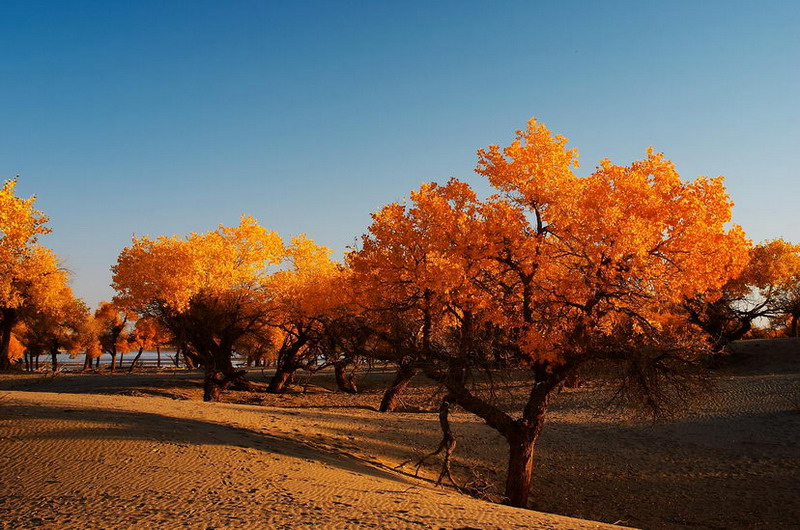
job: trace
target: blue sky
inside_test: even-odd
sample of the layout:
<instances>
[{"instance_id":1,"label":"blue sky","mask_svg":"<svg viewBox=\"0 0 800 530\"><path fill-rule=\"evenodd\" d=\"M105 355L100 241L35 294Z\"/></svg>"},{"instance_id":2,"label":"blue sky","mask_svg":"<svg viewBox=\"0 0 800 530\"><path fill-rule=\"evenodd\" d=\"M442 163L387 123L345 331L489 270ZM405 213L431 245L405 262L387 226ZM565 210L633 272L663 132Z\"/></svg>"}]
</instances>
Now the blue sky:
<instances>
[{"instance_id":1,"label":"blue sky","mask_svg":"<svg viewBox=\"0 0 800 530\"><path fill-rule=\"evenodd\" d=\"M91 305L111 296L109 268L133 234L156 235L211 230L219 223L233 224L244 211L285 236L302 232L340 252L368 226L370 212L403 196L423 182L458 176L482 187L473 172L476 150L491 143L505 143L534 115L581 150L582 172L590 172L603 156L623 164L639 158L650 144L673 160L684 177L723 175L735 203L734 217L755 241L782 236L800 242L800 180L795 160L800 151L800 2L783 2L466 2L26 2L0 4L0 179L20 174L20 194L36 194L54 232L42 241L56 250L74 273L73 286Z\"/></svg>"}]
</instances>

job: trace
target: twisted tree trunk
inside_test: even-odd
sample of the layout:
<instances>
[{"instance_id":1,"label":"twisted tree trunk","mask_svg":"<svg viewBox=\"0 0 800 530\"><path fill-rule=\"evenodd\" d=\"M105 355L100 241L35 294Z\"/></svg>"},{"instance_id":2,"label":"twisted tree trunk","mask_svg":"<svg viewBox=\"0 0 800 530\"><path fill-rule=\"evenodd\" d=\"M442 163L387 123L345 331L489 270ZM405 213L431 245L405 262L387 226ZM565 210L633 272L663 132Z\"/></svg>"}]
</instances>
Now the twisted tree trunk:
<instances>
[{"instance_id":1,"label":"twisted tree trunk","mask_svg":"<svg viewBox=\"0 0 800 530\"><path fill-rule=\"evenodd\" d=\"M135 366L141 356L143 351L143 347L140 347L137 354L131 363L131 364L129 368L129 373L133 372Z\"/></svg>"},{"instance_id":2,"label":"twisted tree trunk","mask_svg":"<svg viewBox=\"0 0 800 530\"><path fill-rule=\"evenodd\" d=\"M358 390L354 380L354 373L347 373L347 368L351 363L346 360L334 364L334 371L337 387L340 391L348 393L357 393Z\"/></svg>"},{"instance_id":3,"label":"twisted tree trunk","mask_svg":"<svg viewBox=\"0 0 800 530\"><path fill-rule=\"evenodd\" d=\"M276 368L276 372L270 381L267 391L271 393L279 393L284 392L289 385L293 382L296 368L284 365Z\"/></svg>"},{"instance_id":4,"label":"twisted tree trunk","mask_svg":"<svg viewBox=\"0 0 800 530\"><path fill-rule=\"evenodd\" d=\"M564 365L554 368L540 365L533 368L534 378L530 393L521 417L515 420L507 413L479 396L472 394L466 386L464 369L456 362L452 362L447 369L438 369L430 363L421 365L427 376L445 385L449 393L446 399L482 419L506 439L509 446L509 455L504 497L504 504L526 508L533 477L535 446L544 423L545 416L552 391L558 387L571 372L571 367Z\"/></svg>"},{"instance_id":5,"label":"twisted tree trunk","mask_svg":"<svg viewBox=\"0 0 800 530\"><path fill-rule=\"evenodd\" d=\"M300 351L307 342L309 337L305 334L300 334L293 343L284 345L279 352L276 364L276 371L273 377L270 381L267 391L271 393L280 393L285 391L288 386L294 382L294 376L296 371L301 367L298 355Z\"/></svg>"},{"instance_id":6,"label":"twisted tree trunk","mask_svg":"<svg viewBox=\"0 0 800 530\"><path fill-rule=\"evenodd\" d=\"M418 374L419 370L413 363L401 363L396 374L395 378L390 386L385 392L379 407L379 412L392 412L396 409L399 397L403 393L410 383L413 378Z\"/></svg>"},{"instance_id":7,"label":"twisted tree trunk","mask_svg":"<svg viewBox=\"0 0 800 530\"><path fill-rule=\"evenodd\" d=\"M202 363L205 371L204 382L204 401L219 401L222 391L230 387L242 390L247 390L251 391L255 389L254 385L245 378L246 370L237 370L233 367L231 359L231 348L223 344L203 356Z\"/></svg>"}]
</instances>

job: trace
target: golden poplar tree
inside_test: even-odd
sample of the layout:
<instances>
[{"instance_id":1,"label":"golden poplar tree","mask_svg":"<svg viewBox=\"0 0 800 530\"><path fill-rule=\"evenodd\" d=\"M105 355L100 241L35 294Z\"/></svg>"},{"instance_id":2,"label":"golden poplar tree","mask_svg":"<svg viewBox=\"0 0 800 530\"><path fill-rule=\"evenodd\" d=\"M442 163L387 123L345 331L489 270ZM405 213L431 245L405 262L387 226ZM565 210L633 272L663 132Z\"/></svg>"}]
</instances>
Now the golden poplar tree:
<instances>
[{"instance_id":1,"label":"golden poplar tree","mask_svg":"<svg viewBox=\"0 0 800 530\"><path fill-rule=\"evenodd\" d=\"M121 252L113 270L113 285L118 293L114 302L141 315L154 318L172 333L175 342L184 347L184 351L202 365L205 371L204 400L218 400L221 390L233 383L247 385L242 372L234 369L231 358L237 342L247 335L258 334L264 327L269 301L265 294L266 283L273 271L270 267L280 263L284 256L284 246L278 234L262 227L251 217L243 216L238 227L219 226L217 230L201 234L193 233L186 237L134 238L133 243Z\"/></svg>"},{"instance_id":2,"label":"golden poplar tree","mask_svg":"<svg viewBox=\"0 0 800 530\"><path fill-rule=\"evenodd\" d=\"M0 369L10 367L9 349L13 330L26 313L30 314L39 311L57 311L67 284L67 275L59 266L58 259L52 251L38 243L38 236L50 231L44 224L49 220L34 206L35 198L22 199L15 195L17 180L7 180L0 190Z\"/></svg>"},{"instance_id":3,"label":"golden poplar tree","mask_svg":"<svg viewBox=\"0 0 800 530\"><path fill-rule=\"evenodd\" d=\"M570 375L588 362L607 361L617 364L622 393L657 413L663 412L664 382L682 389L681 367L693 361L701 350L696 335L675 312L685 298L722 286L745 266L749 244L739 226L729 226L731 205L720 178L683 181L670 161L649 149L645 158L624 167L605 160L587 177L576 176L577 151L566 147L567 139L552 135L545 126L532 120L508 147L491 146L478 152L478 170L499 193L483 202L462 182L426 185L411 195L411 204L391 204L376 214L359 250L348 257L359 282L372 288L363 301L379 316L390 304L416 322L394 348L411 354L417 367L446 388L440 413L444 436L440 450L450 451L454 444L447 420L448 407L455 404L476 415L505 437L510 447L505 496L508 504L525 506L532 479L535 445L544 422L550 397ZM530 391L515 411L500 406L472 385L477 372L505 366L525 368ZM387 326L385 316L378 325Z\"/></svg>"}]
</instances>

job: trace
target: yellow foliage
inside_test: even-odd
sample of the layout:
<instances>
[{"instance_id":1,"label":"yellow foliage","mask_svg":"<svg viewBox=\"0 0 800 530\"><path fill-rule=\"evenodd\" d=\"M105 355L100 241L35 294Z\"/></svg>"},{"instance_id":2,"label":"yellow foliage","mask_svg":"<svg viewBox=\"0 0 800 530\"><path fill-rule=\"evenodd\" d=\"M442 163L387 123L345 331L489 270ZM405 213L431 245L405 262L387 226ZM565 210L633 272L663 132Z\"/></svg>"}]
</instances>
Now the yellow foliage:
<instances>
[{"instance_id":1,"label":"yellow foliage","mask_svg":"<svg viewBox=\"0 0 800 530\"><path fill-rule=\"evenodd\" d=\"M304 234L291 238L291 243L286 249L287 269L275 272L265 283L269 296L277 305L278 311L283 313L285 319L301 318L313 316L324 313L336 301L337 295L335 280L339 272L339 266L329 258L332 252L330 248L316 244Z\"/></svg>"},{"instance_id":2,"label":"yellow foliage","mask_svg":"<svg viewBox=\"0 0 800 530\"><path fill-rule=\"evenodd\" d=\"M800 277L800 244L793 244L780 239L762 243L753 247L750 252L748 265L737 279L737 283L742 286L753 286L759 289L766 290L777 287L782 288L795 282L797 277Z\"/></svg>"},{"instance_id":3,"label":"yellow foliage","mask_svg":"<svg viewBox=\"0 0 800 530\"><path fill-rule=\"evenodd\" d=\"M22 199L15 196L16 179L6 181L0 191L0 252L11 253L23 249L28 245L35 242L37 235L47 233L51 231L43 225L49 220L39 211L34 208L35 196L27 199ZM4 259L8 256L0 256L0 259Z\"/></svg>"},{"instance_id":4,"label":"yellow foliage","mask_svg":"<svg viewBox=\"0 0 800 530\"><path fill-rule=\"evenodd\" d=\"M289 335L314 325L314 320L339 303L345 291L337 287L342 270L330 259L331 249L316 244L305 235L295 236L286 247L277 233L264 229L252 218L243 216L238 227L220 226L216 231L184 237L135 238L132 245L122 251L114 270L113 284L117 292L116 303L142 314L156 317L176 335L190 330L192 345L199 355L210 356L212 351L234 348L262 357L269 356L267 348L282 344ZM150 332L145 329L134 330L133 343L148 344Z\"/></svg>"},{"instance_id":5,"label":"yellow foliage","mask_svg":"<svg viewBox=\"0 0 800 530\"><path fill-rule=\"evenodd\" d=\"M49 220L34 207L35 198L21 199L14 195L17 180L8 180L0 190L0 265L0 308L12 309L21 307L24 303L29 305L33 304L52 305L54 293L66 284L66 274L59 269L57 259L53 252L37 243L37 235L49 233L49 229L43 225Z\"/></svg>"},{"instance_id":6,"label":"yellow foliage","mask_svg":"<svg viewBox=\"0 0 800 530\"><path fill-rule=\"evenodd\" d=\"M194 233L184 238L178 236L153 238L146 237L134 238L133 244L122 251L113 269L113 285L118 293L117 300L123 305L137 309L156 300L179 311L186 308L192 297L200 293L211 294L224 292L233 289L258 286L268 275L267 267L280 262L283 256L283 243L278 235L259 226L254 218L243 216L238 227L220 226L217 230L203 234Z\"/></svg>"},{"instance_id":7,"label":"yellow foliage","mask_svg":"<svg viewBox=\"0 0 800 530\"><path fill-rule=\"evenodd\" d=\"M502 194L480 202L467 184L453 179L445 185L427 184L411 194L410 204L389 204L376 214L359 251L349 254L348 261L375 303L413 304L430 315L431 303L441 315L481 314L481 318L510 329L526 329L518 344L537 362L557 363L590 347L588 343L625 330L633 335L663 329L663 315L686 297L722 286L746 266L750 244L739 226L729 226L732 203L724 188L722 178L682 180L671 162L649 148L644 159L622 167L604 159L589 177L578 177L571 170L577 166L577 150L566 148L567 140L533 120L506 149L495 145L478 152L478 171Z\"/></svg>"}]
</instances>

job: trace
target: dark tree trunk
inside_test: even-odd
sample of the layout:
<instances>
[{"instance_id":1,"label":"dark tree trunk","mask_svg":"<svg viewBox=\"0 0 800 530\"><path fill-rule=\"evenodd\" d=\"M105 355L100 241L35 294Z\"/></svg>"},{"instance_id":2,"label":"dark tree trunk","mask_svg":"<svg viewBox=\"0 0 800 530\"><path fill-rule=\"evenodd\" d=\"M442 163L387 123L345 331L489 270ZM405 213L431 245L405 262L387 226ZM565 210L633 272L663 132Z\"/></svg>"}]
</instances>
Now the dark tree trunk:
<instances>
[{"instance_id":1,"label":"dark tree trunk","mask_svg":"<svg viewBox=\"0 0 800 530\"><path fill-rule=\"evenodd\" d=\"M91 369L92 364L92 360L88 351L87 351L85 355L83 370L85 371L89 369Z\"/></svg>"},{"instance_id":2,"label":"dark tree trunk","mask_svg":"<svg viewBox=\"0 0 800 530\"><path fill-rule=\"evenodd\" d=\"M219 371L212 367L207 367L205 372L204 385L204 401L211 402L216 402L220 399L222 388L222 377Z\"/></svg>"},{"instance_id":3,"label":"dark tree trunk","mask_svg":"<svg viewBox=\"0 0 800 530\"><path fill-rule=\"evenodd\" d=\"M699 307L696 302L688 301L682 305L687 312L689 322L696 325L706 333L712 356L712 362L723 354L730 343L740 339L752 329L752 322L758 315L754 313L747 313L734 317L730 315L728 308L729 301L722 299L712 303L702 303Z\"/></svg>"},{"instance_id":4,"label":"dark tree trunk","mask_svg":"<svg viewBox=\"0 0 800 530\"><path fill-rule=\"evenodd\" d=\"M487 424L505 437L509 445L509 455L506 484L504 496L506 504L526 508L533 475L535 445L542 429L551 393L575 367L566 365L553 369L545 365L540 365L533 368L534 378L530 393L521 418L514 420L506 412L481 398L472 394L465 385L465 371L458 362L452 362L446 371L437 370L434 366L427 364L421 365L427 376L444 384L450 392L446 400L453 401L467 411L483 419Z\"/></svg>"},{"instance_id":5,"label":"dark tree trunk","mask_svg":"<svg viewBox=\"0 0 800 530\"><path fill-rule=\"evenodd\" d=\"M800 312L792 315L790 327L790 334L789 332L790 337L798 337L798 321L800 321Z\"/></svg>"},{"instance_id":6,"label":"dark tree trunk","mask_svg":"<svg viewBox=\"0 0 800 530\"><path fill-rule=\"evenodd\" d=\"M532 427L516 422L508 438L509 448L509 456L505 489L504 495L506 504L517 507L526 507L532 482L534 463L534 454L535 446L541 426L541 424Z\"/></svg>"},{"instance_id":7,"label":"dark tree trunk","mask_svg":"<svg viewBox=\"0 0 800 530\"><path fill-rule=\"evenodd\" d=\"M225 385L225 379L223 374L224 362L223 355L218 351L207 351L203 357L203 367L205 372L204 383L204 401L219 401L223 389Z\"/></svg>"},{"instance_id":8,"label":"dark tree trunk","mask_svg":"<svg viewBox=\"0 0 800 530\"><path fill-rule=\"evenodd\" d=\"M17 314L15 309L6 309L2 311L2 320L0 320L0 370L6 370L11 368L10 349L11 336L13 327L17 319Z\"/></svg>"},{"instance_id":9,"label":"dark tree trunk","mask_svg":"<svg viewBox=\"0 0 800 530\"><path fill-rule=\"evenodd\" d=\"M259 390L253 383L246 379L246 370L236 370L231 367L231 370L225 373L225 377L230 387L237 390L252 391Z\"/></svg>"},{"instance_id":10,"label":"dark tree trunk","mask_svg":"<svg viewBox=\"0 0 800 530\"><path fill-rule=\"evenodd\" d=\"M131 363L130 367L129 368L129 373L133 371L136 364L141 356L143 351L143 347L140 347L137 354Z\"/></svg>"},{"instance_id":11,"label":"dark tree trunk","mask_svg":"<svg viewBox=\"0 0 800 530\"><path fill-rule=\"evenodd\" d=\"M24 353L25 370L28 371L32 371L31 369L30 356L27 350Z\"/></svg>"},{"instance_id":12,"label":"dark tree trunk","mask_svg":"<svg viewBox=\"0 0 800 530\"><path fill-rule=\"evenodd\" d=\"M419 370L412 363L401 363L397 372L395 378L390 386L384 394L379 409L380 412L391 412L396 409L399 396L403 393Z\"/></svg>"},{"instance_id":13,"label":"dark tree trunk","mask_svg":"<svg viewBox=\"0 0 800 530\"><path fill-rule=\"evenodd\" d=\"M123 367L124 353L120 353L119 356L119 368L122 369Z\"/></svg>"},{"instance_id":14,"label":"dark tree trunk","mask_svg":"<svg viewBox=\"0 0 800 530\"><path fill-rule=\"evenodd\" d=\"M95 366L96 369L99 369L100 367L100 357L99 355L96 359Z\"/></svg>"},{"instance_id":15,"label":"dark tree trunk","mask_svg":"<svg viewBox=\"0 0 800 530\"><path fill-rule=\"evenodd\" d=\"M521 418L512 422L510 426L503 433L509 444L509 459L504 497L507 504L518 507L527 507L533 475L535 446L543 427L551 392L574 371L565 365L551 371L545 366L536 366L534 370L534 383L529 396Z\"/></svg>"},{"instance_id":16,"label":"dark tree trunk","mask_svg":"<svg viewBox=\"0 0 800 530\"><path fill-rule=\"evenodd\" d=\"M237 370L232 366L230 349L223 346L218 349L206 355L203 361L203 366L205 370L204 387L204 401L219 401L222 391L231 386L237 389L250 391L255 389L254 385L245 378L246 371L242 370Z\"/></svg>"},{"instance_id":17,"label":"dark tree trunk","mask_svg":"<svg viewBox=\"0 0 800 530\"><path fill-rule=\"evenodd\" d=\"M176 349L174 357L168 355L168 356L172 362L175 367L176 368L180 368L180 361L181 351L179 347L178 349Z\"/></svg>"},{"instance_id":18,"label":"dark tree trunk","mask_svg":"<svg viewBox=\"0 0 800 530\"><path fill-rule=\"evenodd\" d=\"M574 372L564 379L564 386L567 388L578 388L584 386L584 379L576 372Z\"/></svg>"},{"instance_id":19,"label":"dark tree trunk","mask_svg":"<svg viewBox=\"0 0 800 530\"><path fill-rule=\"evenodd\" d=\"M280 393L286 390L289 385L293 384L296 370L300 368L298 360L298 354L308 340L307 335L301 333L297 339L291 345L284 345L278 355L278 359L276 363L276 371L269 384L267 391L271 393Z\"/></svg>"},{"instance_id":20,"label":"dark tree trunk","mask_svg":"<svg viewBox=\"0 0 800 530\"><path fill-rule=\"evenodd\" d=\"M160 346L157 345L156 347L157 357L157 368L161 368L161 357Z\"/></svg>"},{"instance_id":21,"label":"dark tree trunk","mask_svg":"<svg viewBox=\"0 0 800 530\"><path fill-rule=\"evenodd\" d=\"M354 375L351 371L348 375L347 370L349 363L345 362L339 362L334 365L334 370L337 387L340 391L348 393L357 393L358 390L354 380Z\"/></svg>"},{"instance_id":22,"label":"dark tree trunk","mask_svg":"<svg viewBox=\"0 0 800 530\"><path fill-rule=\"evenodd\" d=\"M58 368L58 364L57 359L58 349L56 348L51 348L50 355L51 353L52 368L52 372L56 372Z\"/></svg>"},{"instance_id":23,"label":"dark tree trunk","mask_svg":"<svg viewBox=\"0 0 800 530\"><path fill-rule=\"evenodd\" d=\"M270 381L267 391L271 393L279 393L284 392L289 385L293 382L295 369L285 366L281 366L276 369L276 372Z\"/></svg>"},{"instance_id":24,"label":"dark tree trunk","mask_svg":"<svg viewBox=\"0 0 800 530\"><path fill-rule=\"evenodd\" d=\"M222 391L230 387L240 390L244 390L251 391L255 390L255 386L244 377L245 371L237 371L233 370L227 373L214 367L206 368L204 380L204 401L219 401Z\"/></svg>"},{"instance_id":25,"label":"dark tree trunk","mask_svg":"<svg viewBox=\"0 0 800 530\"><path fill-rule=\"evenodd\" d=\"M116 352L111 352L111 364L110 366L112 375L115 371L116 365Z\"/></svg>"},{"instance_id":26,"label":"dark tree trunk","mask_svg":"<svg viewBox=\"0 0 800 530\"><path fill-rule=\"evenodd\" d=\"M197 364L195 361L194 357L191 355L184 349L183 352L184 361L186 365L187 370L192 370L196 368ZM177 359L177 354L176 357Z\"/></svg>"}]
</instances>

